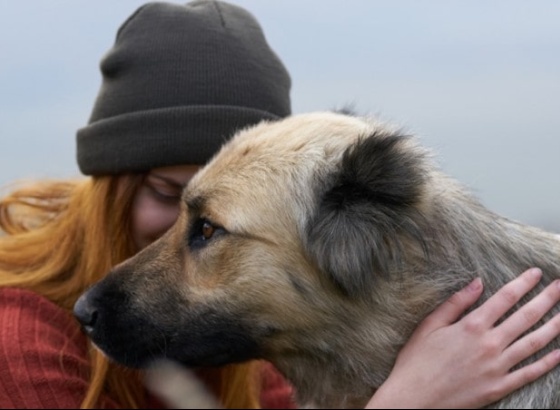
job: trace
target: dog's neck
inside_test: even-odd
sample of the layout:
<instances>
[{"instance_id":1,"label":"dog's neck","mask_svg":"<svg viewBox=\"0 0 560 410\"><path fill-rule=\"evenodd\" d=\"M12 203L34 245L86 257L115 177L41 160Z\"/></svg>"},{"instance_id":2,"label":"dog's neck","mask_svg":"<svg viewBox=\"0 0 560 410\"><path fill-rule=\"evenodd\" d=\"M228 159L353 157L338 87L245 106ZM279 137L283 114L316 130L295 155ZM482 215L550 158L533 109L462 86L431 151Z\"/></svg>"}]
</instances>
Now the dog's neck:
<instances>
[{"instance_id":1,"label":"dog's neck","mask_svg":"<svg viewBox=\"0 0 560 410\"><path fill-rule=\"evenodd\" d=\"M414 326L408 325L409 330L401 329L380 329L379 323L376 327L365 323L359 328L333 330L327 337L330 343L322 343L318 340L313 344L309 339L299 345L310 347L305 350L270 359L295 387L298 404L305 407L330 408L363 408L378 388L388 376L393 366L397 353ZM335 332L345 331L345 338L336 337ZM343 340L343 344L336 344Z\"/></svg>"},{"instance_id":2,"label":"dog's neck","mask_svg":"<svg viewBox=\"0 0 560 410\"><path fill-rule=\"evenodd\" d=\"M276 365L285 375L288 380L294 385L296 393L296 400L301 407L306 408L363 408L371 398L377 387L371 386L378 383L367 383L362 372L348 373L336 366L342 364L342 360L333 360L329 363L319 363L311 358L297 360L284 366L280 362Z\"/></svg>"}]
</instances>

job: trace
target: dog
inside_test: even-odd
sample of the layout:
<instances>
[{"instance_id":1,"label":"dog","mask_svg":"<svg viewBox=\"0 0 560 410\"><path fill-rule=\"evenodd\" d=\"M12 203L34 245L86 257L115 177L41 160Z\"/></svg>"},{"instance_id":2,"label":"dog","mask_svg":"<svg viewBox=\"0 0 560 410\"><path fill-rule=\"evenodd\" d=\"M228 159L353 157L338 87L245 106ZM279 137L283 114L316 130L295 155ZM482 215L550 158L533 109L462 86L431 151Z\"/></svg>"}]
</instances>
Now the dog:
<instances>
[{"instance_id":1,"label":"dog","mask_svg":"<svg viewBox=\"0 0 560 410\"><path fill-rule=\"evenodd\" d=\"M540 285L519 303L524 303L560 275L560 240L551 233L503 218L484 207L466 188L438 168L431 152L399 128L369 118L334 112L316 112L255 125L236 134L189 183L183 194L179 219L163 237L115 268L77 301L74 312L95 344L110 358L128 366L141 367L161 356L190 367L223 365L257 358L271 361L294 386L301 406L334 407L363 407L389 374L398 352L421 320L432 310L475 277L481 276L486 287L481 302L528 267L539 266L545 273ZM494 404L498 407L560 407L560 368ZM555 340L543 353L560 346ZM560 311L556 307L543 320Z\"/></svg>"}]
</instances>

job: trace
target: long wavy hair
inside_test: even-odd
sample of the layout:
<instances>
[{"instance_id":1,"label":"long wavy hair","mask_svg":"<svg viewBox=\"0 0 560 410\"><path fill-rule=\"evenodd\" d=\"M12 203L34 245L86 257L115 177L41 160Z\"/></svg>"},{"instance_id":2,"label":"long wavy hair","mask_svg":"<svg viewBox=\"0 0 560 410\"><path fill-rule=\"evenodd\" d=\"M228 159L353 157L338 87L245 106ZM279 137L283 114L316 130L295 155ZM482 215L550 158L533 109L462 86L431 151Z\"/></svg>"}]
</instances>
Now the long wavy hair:
<instances>
[{"instance_id":1,"label":"long wavy hair","mask_svg":"<svg viewBox=\"0 0 560 410\"><path fill-rule=\"evenodd\" d=\"M99 280L116 264L136 253L131 236L130 218L133 199L143 180L143 175L122 175L62 181L44 181L20 187L0 199L0 286L19 287L37 292L66 310L71 311L76 300L84 290ZM137 408L145 404L145 389L142 383L141 373L112 363L90 344L89 349L91 368L89 388L82 403L82 408L98 407L101 394L107 393L119 401L124 407ZM204 371L204 378L212 381L212 388L226 408L259 408L259 390L256 385L257 362L223 367Z\"/></svg>"}]
</instances>

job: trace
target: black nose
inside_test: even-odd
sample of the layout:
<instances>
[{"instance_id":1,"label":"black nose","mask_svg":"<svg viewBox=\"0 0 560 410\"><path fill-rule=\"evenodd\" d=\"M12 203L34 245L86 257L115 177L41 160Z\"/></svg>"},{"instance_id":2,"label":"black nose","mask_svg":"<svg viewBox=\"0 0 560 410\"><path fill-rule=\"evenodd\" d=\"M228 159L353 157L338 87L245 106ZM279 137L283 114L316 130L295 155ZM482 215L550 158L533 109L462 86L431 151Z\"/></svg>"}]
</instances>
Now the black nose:
<instances>
[{"instance_id":1,"label":"black nose","mask_svg":"<svg viewBox=\"0 0 560 410\"><path fill-rule=\"evenodd\" d=\"M88 334L91 334L94 330L96 322L97 322L98 312L96 308L92 306L88 299L88 293L84 293L86 294L81 295L75 304L73 311L74 315Z\"/></svg>"}]
</instances>

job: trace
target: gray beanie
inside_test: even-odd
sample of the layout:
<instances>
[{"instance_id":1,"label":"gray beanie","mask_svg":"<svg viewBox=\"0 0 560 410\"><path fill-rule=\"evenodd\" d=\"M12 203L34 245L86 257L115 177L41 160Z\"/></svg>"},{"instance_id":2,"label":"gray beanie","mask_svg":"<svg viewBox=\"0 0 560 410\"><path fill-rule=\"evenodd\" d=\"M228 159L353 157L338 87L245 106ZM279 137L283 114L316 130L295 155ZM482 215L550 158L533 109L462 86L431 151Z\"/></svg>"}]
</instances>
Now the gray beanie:
<instances>
[{"instance_id":1,"label":"gray beanie","mask_svg":"<svg viewBox=\"0 0 560 410\"><path fill-rule=\"evenodd\" d=\"M290 76L282 63L268 44L259 24L252 15L240 7L219 1L197 0L184 5L158 2L145 4L129 17L118 30L115 44L101 61L103 81L88 124L77 131L77 157L80 170L87 175L98 175L145 171L157 167L184 164L205 164L236 130L266 120L273 120L290 115Z\"/></svg>"}]
</instances>

